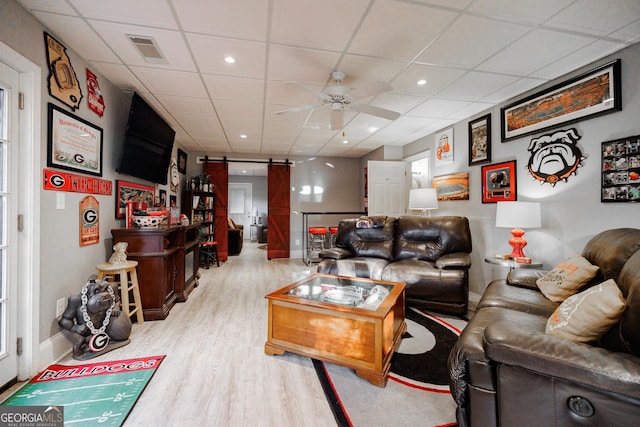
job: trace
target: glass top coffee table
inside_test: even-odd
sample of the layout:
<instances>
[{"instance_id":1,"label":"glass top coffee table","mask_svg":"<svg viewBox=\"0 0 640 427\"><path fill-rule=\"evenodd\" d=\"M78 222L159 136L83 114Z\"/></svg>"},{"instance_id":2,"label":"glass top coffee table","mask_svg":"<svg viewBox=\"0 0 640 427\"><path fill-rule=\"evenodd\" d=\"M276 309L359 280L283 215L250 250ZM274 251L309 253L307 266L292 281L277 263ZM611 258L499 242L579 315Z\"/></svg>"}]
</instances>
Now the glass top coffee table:
<instances>
[{"instance_id":1,"label":"glass top coffee table","mask_svg":"<svg viewBox=\"0 0 640 427\"><path fill-rule=\"evenodd\" d=\"M266 295L268 302L268 334L264 352L269 355L282 354L287 351L355 369L357 375L368 380L373 384L382 387L386 385L391 359L406 329L404 317L405 283L372 280L361 278L314 274L302 280Z\"/></svg>"}]
</instances>

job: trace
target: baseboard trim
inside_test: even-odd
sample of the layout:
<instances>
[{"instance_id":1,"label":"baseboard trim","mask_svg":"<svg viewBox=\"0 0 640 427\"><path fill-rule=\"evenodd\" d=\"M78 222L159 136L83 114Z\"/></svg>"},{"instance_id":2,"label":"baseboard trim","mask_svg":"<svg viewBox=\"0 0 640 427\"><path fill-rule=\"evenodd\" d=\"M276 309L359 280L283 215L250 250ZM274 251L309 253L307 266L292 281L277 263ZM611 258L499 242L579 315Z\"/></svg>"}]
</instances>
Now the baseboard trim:
<instances>
[{"instance_id":1,"label":"baseboard trim","mask_svg":"<svg viewBox=\"0 0 640 427\"><path fill-rule=\"evenodd\" d=\"M51 364L59 361L71 353L72 349L72 344L66 336L61 331L55 335L40 344L39 353L39 371L41 371Z\"/></svg>"}]
</instances>

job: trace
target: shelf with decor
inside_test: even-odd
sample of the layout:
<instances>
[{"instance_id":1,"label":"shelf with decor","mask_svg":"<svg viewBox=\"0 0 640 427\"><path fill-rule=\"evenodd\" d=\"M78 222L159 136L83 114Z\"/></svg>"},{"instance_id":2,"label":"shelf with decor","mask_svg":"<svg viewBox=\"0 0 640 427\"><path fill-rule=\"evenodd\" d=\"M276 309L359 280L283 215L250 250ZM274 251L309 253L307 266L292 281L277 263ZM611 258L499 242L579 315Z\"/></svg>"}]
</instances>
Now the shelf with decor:
<instances>
[{"instance_id":1,"label":"shelf with decor","mask_svg":"<svg viewBox=\"0 0 640 427\"><path fill-rule=\"evenodd\" d=\"M204 241L212 239L214 234L215 202L215 193L212 191L190 190L183 191L182 208L182 213L188 217L191 224L200 224L199 229L200 239Z\"/></svg>"}]
</instances>

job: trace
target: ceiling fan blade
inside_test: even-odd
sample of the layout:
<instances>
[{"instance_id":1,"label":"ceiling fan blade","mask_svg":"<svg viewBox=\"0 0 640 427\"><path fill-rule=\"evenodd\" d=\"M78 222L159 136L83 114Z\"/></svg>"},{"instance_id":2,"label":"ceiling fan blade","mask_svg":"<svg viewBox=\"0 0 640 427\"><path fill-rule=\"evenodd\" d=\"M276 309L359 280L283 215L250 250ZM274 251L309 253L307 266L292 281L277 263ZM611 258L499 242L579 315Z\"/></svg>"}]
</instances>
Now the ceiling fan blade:
<instances>
[{"instance_id":1,"label":"ceiling fan blade","mask_svg":"<svg viewBox=\"0 0 640 427\"><path fill-rule=\"evenodd\" d=\"M311 110L315 108L320 107L319 106L315 104L310 104L312 105L307 105L288 109L275 112L275 114L293 113L298 112Z\"/></svg>"},{"instance_id":2,"label":"ceiling fan blade","mask_svg":"<svg viewBox=\"0 0 640 427\"><path fill-rule=\"evenodd\" d=\"M365 86L357 89L355 89L349 92L349 96L354 100L357 100L377 95L392 90L392 87L388 83L381 81L376 81Z\"/></svg>"},{"instance_id":3,"label":"ceiling fan blade","mask_svg":"<svg viewBox=\"0 0 640 427\"><path fill-rule=\"evenodd\" d=\"M324 93L309 86L299 83L295 81L283 81L282 83L294 84L320 98L325 97Z\"/></svg>"},{"instance_id":4,"label":"ceiling fan blade","mask_svg":"<svg viewBox=\"0 0 640 427\"><path fill-rule=\"evenodd\" d=\"M390 110L382 108L369 105L361 104L352 104L350 107L351 110L375 116L383 118L390 120L394 120L400 117L400 113Z\"/></svg>"},{"instance_id":5,"label":"ceiling fan blade","mask_svg":"<svg viewBox=\"0 0 640 427\"><path fill-rule=\"evenodd\" d=\"M331 126L330 130L339 130L343 128L343 110L341 109L332 109L330 114Z\"/></svg>"}]
</instances>

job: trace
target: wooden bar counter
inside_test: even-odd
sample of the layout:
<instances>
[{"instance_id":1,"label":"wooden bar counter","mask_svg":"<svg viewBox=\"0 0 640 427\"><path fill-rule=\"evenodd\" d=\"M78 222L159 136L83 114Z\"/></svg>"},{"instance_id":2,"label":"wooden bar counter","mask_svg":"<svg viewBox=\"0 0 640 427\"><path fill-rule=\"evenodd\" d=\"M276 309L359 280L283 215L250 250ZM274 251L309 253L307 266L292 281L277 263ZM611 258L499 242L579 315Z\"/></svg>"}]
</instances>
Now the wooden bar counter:
<instances>
[{"instance_id":1,"label":"wooden bar counter","mask_svg":"<svg viewBox=\"0 0 640 427\"><path fill-rule=\"evenodd\" d=\"M127 258L138 262L137 272L144 316L145 320L160 320L165 319L176 302L184 302L197 284L198 256L198 224L187 226L167 226L156 228L132 228L112 229L113 243L124 242L128 243L127 252ZM185 270L185 259L189 260L189 266Z\"/></svg>"}]
</instances>

